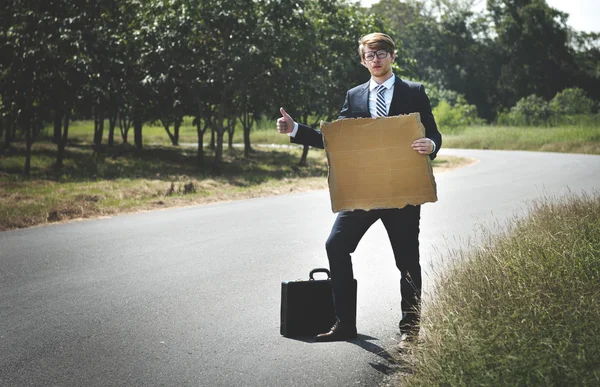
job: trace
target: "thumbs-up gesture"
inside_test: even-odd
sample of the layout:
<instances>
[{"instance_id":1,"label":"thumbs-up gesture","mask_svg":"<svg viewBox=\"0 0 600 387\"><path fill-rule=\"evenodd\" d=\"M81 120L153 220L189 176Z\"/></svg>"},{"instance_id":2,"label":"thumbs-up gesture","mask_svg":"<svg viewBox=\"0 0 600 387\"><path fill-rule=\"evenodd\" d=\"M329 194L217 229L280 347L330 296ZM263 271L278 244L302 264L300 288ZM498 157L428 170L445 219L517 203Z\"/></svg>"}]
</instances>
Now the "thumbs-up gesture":
<instances>
[{"instance_id":1,"label":"thumbs-up gesture","mask_svg":"<svg viewBox=\"0 0 600 387\"><path fill-rule=\"evenodd\" d=\"M282 116L277 121L277 128L279 132L283 134L287 134L292 132L294 127L294 122L291 116L282 108L280 108L280 112Z\"/></svg>"}]
</instances>

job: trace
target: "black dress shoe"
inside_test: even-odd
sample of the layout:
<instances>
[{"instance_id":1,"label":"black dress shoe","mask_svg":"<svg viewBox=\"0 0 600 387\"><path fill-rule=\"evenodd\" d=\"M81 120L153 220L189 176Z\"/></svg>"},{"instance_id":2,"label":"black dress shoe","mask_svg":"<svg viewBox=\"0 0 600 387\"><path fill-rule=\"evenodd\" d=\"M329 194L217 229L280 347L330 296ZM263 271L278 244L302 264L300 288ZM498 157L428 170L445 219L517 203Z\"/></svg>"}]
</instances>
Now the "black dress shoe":
<instances>
[{"instance_id":1,"label":"black dress shoe","mask_svg":"<svg viewBox=\"0 0 600 387\"><path fill-rule=\"evenodd\" d=\"M346 324L338 320L333 326L329 332L317 335L315 341L320 342L343 341L357 338L357 334L356 325Z\"/></svg>"},{"instance_id":2,"label":"black dress shoe","mask_svg":"<svg viewBox=\"0 0 600 387\"><path fill-rule=\"evenodd\" d=\"M402 351L406 350L410 350L412 348L417 344L418 340L418 333L416 334L412 332L402 332L400 335L399 343L398 345L398 349Z\"/></svg>"}]
</instances>

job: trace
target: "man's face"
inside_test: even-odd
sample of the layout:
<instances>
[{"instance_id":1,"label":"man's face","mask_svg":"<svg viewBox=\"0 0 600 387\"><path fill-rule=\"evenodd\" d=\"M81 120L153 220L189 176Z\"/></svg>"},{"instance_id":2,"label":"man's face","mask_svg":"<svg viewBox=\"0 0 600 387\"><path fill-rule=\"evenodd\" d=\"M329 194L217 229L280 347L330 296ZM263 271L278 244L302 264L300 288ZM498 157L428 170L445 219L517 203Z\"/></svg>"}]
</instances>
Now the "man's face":
<instances>
[{"instance_id":1,"label":"man's face","mask_svg":"<svg viewBox=\"0 0 600 387\"><path fill-rule=\"evenodd\" d=\"M363 65L368 69L372 76L378 78L387 76L391 72L392 64L395 59L395 54L390 53L385 50L379 49L375 49L367 48L364 52L362 60Z\"/></svg>"}]
</instances>

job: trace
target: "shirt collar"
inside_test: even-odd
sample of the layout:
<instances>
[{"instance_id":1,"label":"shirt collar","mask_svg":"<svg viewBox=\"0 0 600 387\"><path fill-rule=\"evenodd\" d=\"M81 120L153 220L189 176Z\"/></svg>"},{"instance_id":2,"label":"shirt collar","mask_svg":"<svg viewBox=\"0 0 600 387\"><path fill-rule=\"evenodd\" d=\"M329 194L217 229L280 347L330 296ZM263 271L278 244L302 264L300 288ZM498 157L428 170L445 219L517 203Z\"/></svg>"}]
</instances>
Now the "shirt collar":
<instances>
[{"instance_id":1,"label":"shirt collar","mask_svg":"<svg viewBox=\"0 0 600 387\"><path fill-rule=\"evenodd\" d=\"M390 89L394 86L395 82L395 75L391 75L393 76L391 77L382 84L383 85L389 90ZM371 91L375 89L379 84L378 84L371 78L369 85L369 90Z\"/></svg>"}]
</instances>

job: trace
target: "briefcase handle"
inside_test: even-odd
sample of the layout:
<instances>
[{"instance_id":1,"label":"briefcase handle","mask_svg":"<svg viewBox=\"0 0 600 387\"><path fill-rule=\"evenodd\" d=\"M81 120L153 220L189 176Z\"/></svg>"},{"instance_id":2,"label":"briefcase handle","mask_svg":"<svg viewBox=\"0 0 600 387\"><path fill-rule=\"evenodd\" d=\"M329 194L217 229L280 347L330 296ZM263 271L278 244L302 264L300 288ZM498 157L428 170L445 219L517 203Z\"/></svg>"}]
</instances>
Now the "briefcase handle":
<instances>
[{"instance_id":1,"label":"briefcase handle","mask_svg":"<svg viewBox=\"0 0 600 387\"><path fill-rule=\"evenodd\" d=\"M325 268L317 268L312 270L311 269L309 276L310 280L314 280L314 279L313 275L316 273L326 273L329 280L331 278L329 270Z\"/></svg>"}]
</instances>

